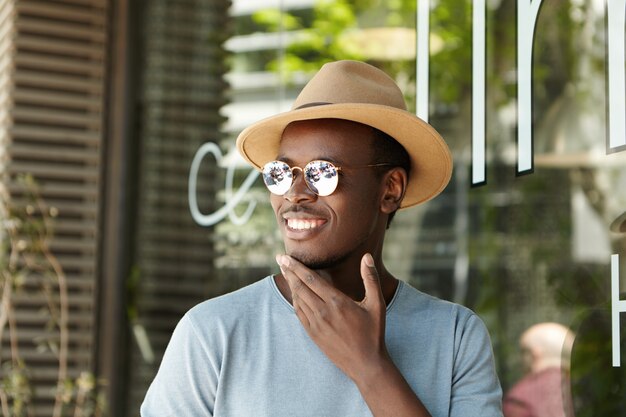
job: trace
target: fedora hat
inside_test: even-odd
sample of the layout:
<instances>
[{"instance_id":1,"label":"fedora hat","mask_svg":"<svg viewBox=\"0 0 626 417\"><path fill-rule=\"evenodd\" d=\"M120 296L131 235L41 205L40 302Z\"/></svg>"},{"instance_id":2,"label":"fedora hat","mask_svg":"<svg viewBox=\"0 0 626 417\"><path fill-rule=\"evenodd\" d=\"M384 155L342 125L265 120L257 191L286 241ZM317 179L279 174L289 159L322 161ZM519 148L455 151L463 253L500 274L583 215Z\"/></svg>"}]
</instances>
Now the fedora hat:
<instances>
[{"instance_id":1,"label":"fedora hat","mask_svg":"<svg viewBox=\"0 0 626 417\"><path fill-rule=\"evenodd\" d=\"M322 119L342 119L371 126L391 136L405 148L411 159L411 170L404 199L400 208L405 208L427 201L440 193L448 183L452 173L452 158L447 144L434 128L407 110L403 95L396 83L387 74L373 66L359 61L339 61L325 64L303 89L295 101L291 110L262 120L251 125L241 132L236 143L240 154L258 170L277 157L282 134L288 124L295 121Z\"/></svg>"}]
</instances>

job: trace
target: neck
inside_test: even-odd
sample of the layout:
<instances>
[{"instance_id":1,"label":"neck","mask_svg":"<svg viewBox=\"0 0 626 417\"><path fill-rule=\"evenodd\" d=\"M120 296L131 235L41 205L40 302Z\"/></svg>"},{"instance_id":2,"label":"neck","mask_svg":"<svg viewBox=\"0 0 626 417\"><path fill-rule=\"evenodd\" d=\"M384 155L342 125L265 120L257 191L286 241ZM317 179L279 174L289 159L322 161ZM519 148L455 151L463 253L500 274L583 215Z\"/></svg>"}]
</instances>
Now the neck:
<instances>
[{"instance_id":1,"label":"neck","mask_svg":"<svg viewBox=\"0 0 626 417\"><path fill-rule=\"evenodd\" d=\"M360 270L361 259L362 255L360 254L344 261L330 268L316 270L317 273L326 279L336 288L354 300L359 301L363 299L365 294L364 286ZM377 271L381 280L381 284L392 279L383 264L380 254L373 255Z\"/></svg>"},{"instance_id":2,"label":"neck","mask_svg":"<svg viewBox=\"0 0 626 417\"><path fill-rule=\"evenodd\" d=\"M336 288L355 301L362 301L365 295L365 291L363 281L360 270L361 259L364 254L358 254L358 256L351 256L340 263L329 268L315 270L318 274L329 282ZM388 305L395 293L398 282L386 269L382 261L382 256L379 251L378 253L372 254L374 259L379 278L384 299ZM281 275L276 275L276 281L277 285L283 295L291 303L292 301L291 292L287 283Z\"/></svg>"}]
</instances>

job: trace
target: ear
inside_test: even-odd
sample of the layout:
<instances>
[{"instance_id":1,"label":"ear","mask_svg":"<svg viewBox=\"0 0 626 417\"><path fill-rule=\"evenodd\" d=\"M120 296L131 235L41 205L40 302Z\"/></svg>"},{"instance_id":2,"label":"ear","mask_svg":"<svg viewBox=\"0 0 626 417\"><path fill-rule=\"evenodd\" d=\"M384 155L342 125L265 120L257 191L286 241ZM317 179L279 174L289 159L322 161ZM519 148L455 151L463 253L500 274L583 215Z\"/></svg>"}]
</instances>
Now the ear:
<instances>
[{"instance_id":1,"label":"ear","mask_svg":"<svg viewBox=\"0 0 626 417\"><path fill-rule=\"evenodd\" d=\"M399 208L404 197L408 180L406 172L403 168L395 167L387 172L384 177L383 186L384 187L381 202L381 211L387 214L394 212Z\"/></svg>"}]
</instances>

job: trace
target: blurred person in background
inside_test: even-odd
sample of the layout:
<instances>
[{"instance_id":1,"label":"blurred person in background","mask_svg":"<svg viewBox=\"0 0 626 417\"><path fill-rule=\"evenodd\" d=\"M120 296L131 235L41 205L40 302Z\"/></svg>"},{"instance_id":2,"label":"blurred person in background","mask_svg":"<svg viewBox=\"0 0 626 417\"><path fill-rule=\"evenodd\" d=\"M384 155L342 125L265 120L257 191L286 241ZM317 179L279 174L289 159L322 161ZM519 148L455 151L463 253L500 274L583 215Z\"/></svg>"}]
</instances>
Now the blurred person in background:
<instances>
[{"instance_id":1,"label":"blurred person in background","mask_svg":"<svg viewBox=\"0 0 626 417\"><path fill-rule=\"evenodd\" d=\"M519 342L526 375L511 388L504 397L503 410L505 417L566 417L571 415L571 402L569 390L569 364L574 335L567 327L557 323L546 322L534 325L527 329L522 335Z\"/></svg>"}]
</instances>

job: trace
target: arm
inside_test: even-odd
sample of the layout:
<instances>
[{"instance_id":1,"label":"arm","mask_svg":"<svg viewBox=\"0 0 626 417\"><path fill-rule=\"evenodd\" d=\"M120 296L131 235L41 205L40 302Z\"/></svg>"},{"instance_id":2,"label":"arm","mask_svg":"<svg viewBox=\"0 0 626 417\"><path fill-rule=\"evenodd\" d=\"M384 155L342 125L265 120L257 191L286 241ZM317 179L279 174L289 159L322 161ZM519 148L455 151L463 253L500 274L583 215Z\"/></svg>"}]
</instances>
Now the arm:
<instances>
[{"instance_id":1,"label":"arm","mask_svg":"<svg viewBox=\"0 0 626 417\"><path fill-rule=\"evenodd\" d=\"M141 417L170 417L186 415L212 417L213 413L218 371L215 365L215 361L206 352L194 329L190 318L187 314L181 320L177 326L168 345L157 374L148 390L141 407Z\"/></svg>"},{"instance_id":2,"label":"arm","mask_svg":"<svg viewBox=\"0 0 626 417\"><path fill-rule=\"evenodd\" d=\"M355 382L365 401L375 417L393 416L398 417L430 417L430 415L392 361L387 352L384 339L386 307L381 290L378 275L371 257L368 253L361 261L361 274L365 288L365 298L360 302L355 302L328 283L313 271L288 256L277 256L281 270L291 289L294 310L309 335L331 361Z\"/></svg>"},{"instance_id":3,"label":"arm","mask_svg":"<svg viewBox=\"0 0 626 417\"><path fill-rule=\"evenodd\" d=\"M465 320L458 323L455 337L454 356L454 366L452 380L450 416L455 417L477 416L486 417L502 417L502 393L496 372L491 343L487 329L482 320L472 312Z\"/></svg>"}]
</instances>

